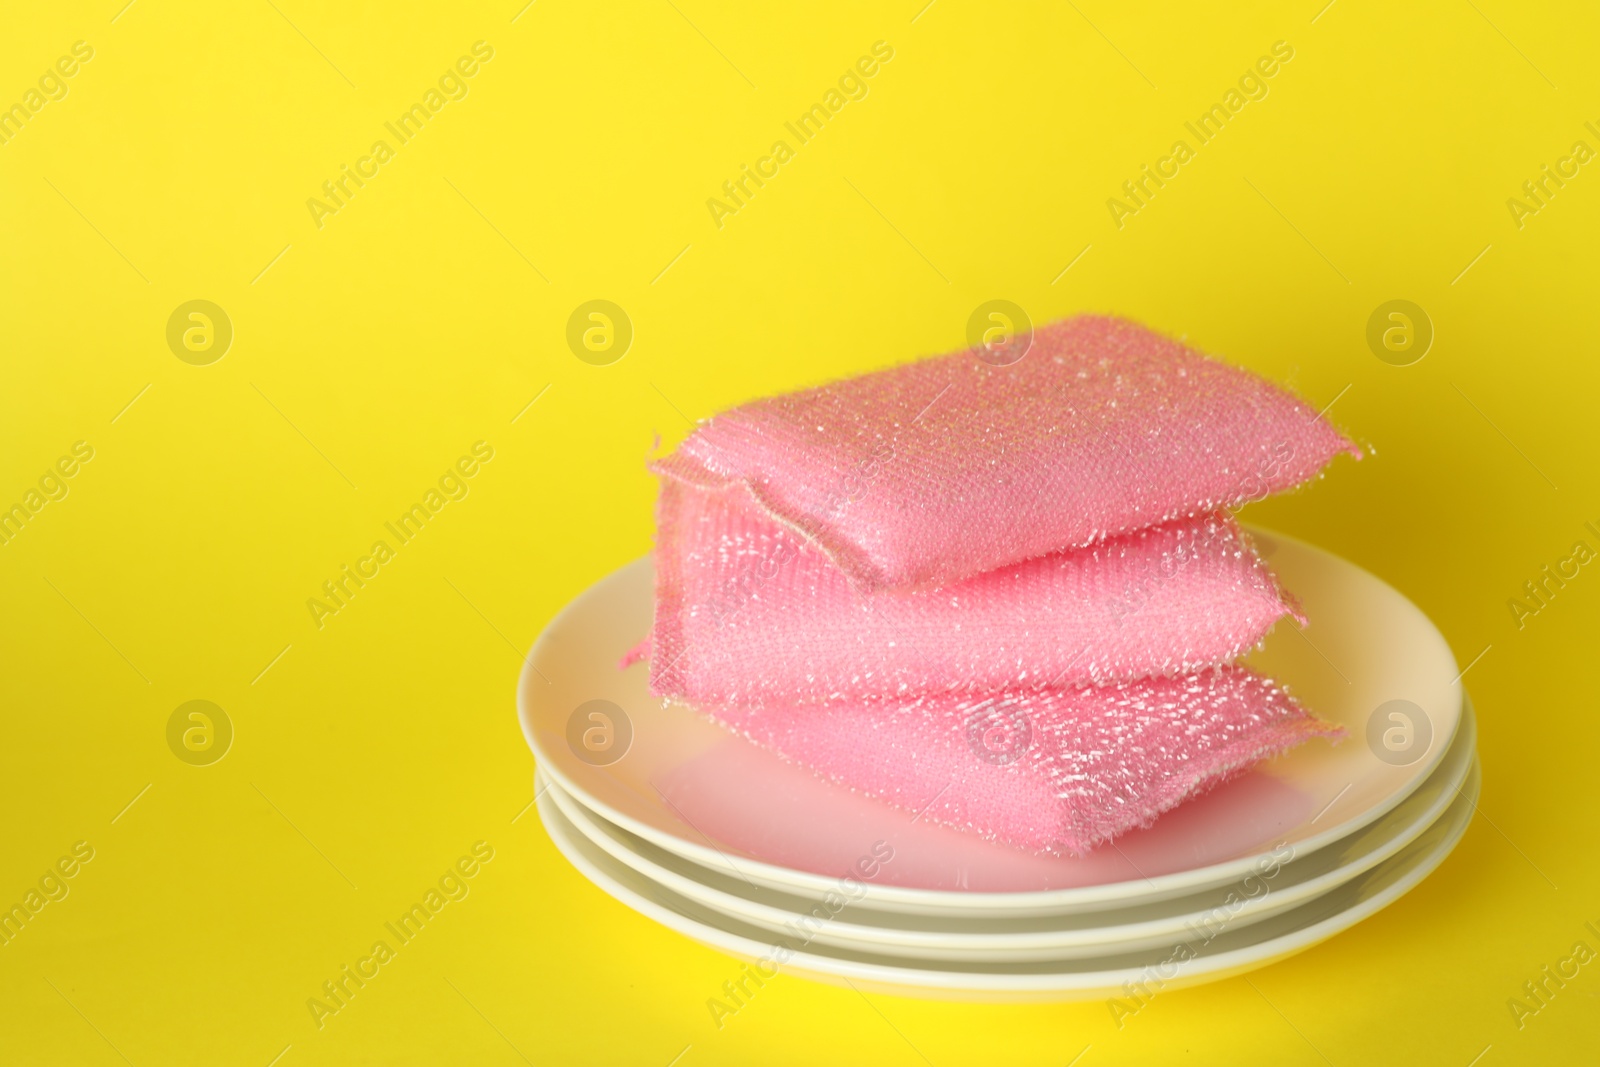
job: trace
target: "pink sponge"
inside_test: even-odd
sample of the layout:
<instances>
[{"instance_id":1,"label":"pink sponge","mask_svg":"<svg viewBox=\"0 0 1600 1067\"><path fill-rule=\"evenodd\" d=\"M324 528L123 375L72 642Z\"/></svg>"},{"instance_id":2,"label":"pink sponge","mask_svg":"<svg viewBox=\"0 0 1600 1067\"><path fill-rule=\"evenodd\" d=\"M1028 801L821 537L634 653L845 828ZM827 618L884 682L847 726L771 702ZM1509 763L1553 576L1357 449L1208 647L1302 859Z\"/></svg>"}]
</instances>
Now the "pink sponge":
<instances>
[{"instance_id":1,"label":"pink sponge","mask_svg":"<svg viewBox=\"0 0 1600 1067\"><path fill-rule=\"evenodd\" d=\"M743 485L774 519L813 540L859 587L875 589L942 584L1125 532L1229 506L1298 484L1313 475L1338 452L1361 453L1298 398L1252 374L1216 361L1128 321L1085 316L1038 329L1030 352L1013 366L991 366L967 350L788 395L755 401L715 417L652 468L666 478L705 490Z\"/></svg>"},{"instance_id":2,"label":"pink sponge","mask_svg":"<svg viewBox=\"0 0 1600 1067\"><path fill-rule=\"evenodd\" d=\"M1090 547L1043 556L938 588L868 592L856 589L819 548L775 521L737 485L722 491L695 490L668 479L663 485L658 514L657 596L651 679L653 692L694 702L815 703L837 696L879 696L1024 688L1186 673L1234 658L1256 644L1289 607L1274 579L1226 513L1210 513L1131 533Z\"/></svg>"},{"instance_id":3,"label":"pink sponge","mask_svg":"<svg viewBox=\"0 0 1600 1067\"><path fill-rule=\"evenodd\" d=\"M1009 692L977 699L949 695L897 700L840 700L821 705L703 706L714 719L828 778L926 817L1031 850L1080 854L1128 830L1148 825L1156 816L1252 764L1315 736L1339 736L1342 730L1309 715L1277 684L1239 666L1226 666L1188 676L1096 687L1023 693Z\"/></svg>"}]
</instances>

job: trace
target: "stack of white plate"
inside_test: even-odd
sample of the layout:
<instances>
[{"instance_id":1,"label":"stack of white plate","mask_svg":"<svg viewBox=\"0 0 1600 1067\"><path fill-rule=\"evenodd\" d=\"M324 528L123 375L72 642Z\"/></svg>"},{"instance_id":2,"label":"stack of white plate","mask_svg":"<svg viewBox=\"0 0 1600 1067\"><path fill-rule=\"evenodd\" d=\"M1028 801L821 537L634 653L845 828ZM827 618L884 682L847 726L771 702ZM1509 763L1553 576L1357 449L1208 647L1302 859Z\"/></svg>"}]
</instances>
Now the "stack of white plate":
<instances>
[{"instance_id":1,"label":"stack of white plate","mask_svg":"<svg viewBox=\"0 0 1600 1067\"><path fill-rule=\"evenodd\" d=\"M1355 924L1400 897L1440 865L1471 822L1479 786L1473 716L1447 643L1425 616L1395 590L1352 564L1291 538L1256 531L1257 544L1312 621L1304 632L1282 623L1250 664L1287 684L1309 709L1347 730L1340 744L1314 741L1272 760L1083 857L1036 856L941 825L830 783L716 726L689 708L649 697L644 665L619 670L618 661L651 627L653 577L648 559L635 562L587 590L554 620L529 655L518 695L524 731L538 759L538 811L555 846L595 885L643 915L747 961L758 976L791 973L901 994L1004 1000L1114 997L1130 1012L1156 992L1249 970L1300 951Z\"/></svg>"}]
</instances>

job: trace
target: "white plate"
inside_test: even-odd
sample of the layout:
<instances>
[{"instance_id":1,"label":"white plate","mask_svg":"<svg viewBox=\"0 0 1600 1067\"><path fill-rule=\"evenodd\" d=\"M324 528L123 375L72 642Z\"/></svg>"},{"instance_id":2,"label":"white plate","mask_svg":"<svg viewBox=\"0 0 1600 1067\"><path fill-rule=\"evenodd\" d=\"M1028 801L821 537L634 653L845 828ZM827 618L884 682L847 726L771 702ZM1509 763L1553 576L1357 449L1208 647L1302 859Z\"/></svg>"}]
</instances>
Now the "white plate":
<instances>
[{"instance_id":1,"label":"white plate","mask_svg":"<svg viewBox=\"0 0 1600 1067\"><path fill-rule=\"evenodd\" d=\"M1252 970L1304 950L1374 914L1416 885L1443 861L1470 825L1480 784L1476 760L1471 775L1446 814L1396 856L1317 899L1246 927L1214 926L1208 931L1192 931L1157 950L1070 960L1047 960L1019 963L939 962L906 959L885 953L816 947L813 941L782 957L765 931L681 897L609 857L572 828L547 792L539 798L539 813L554 844L582 874L626 906L696 940L748 961L730 980L743 981L753 969L770 979L773 969L859 989L899 995L1001 1001L1085 999L1103 996L1125 997L1128 983L1139 983L1150 992L1164 991ZM707 991L709 996L724 996L719 989Z\"/></svg>"},{"instance_id":2,"label":"white plate","mask_svg":"<svg viewBox=\"0 0 1600 1067\"><path fill-rule=\"evenodd\" d=\"M1456 665L1443 636L1415 606L1376 577L1324 551L1280 535L1255 532L1257 543L1313 621L1305 633L1281 623L1250 663L1285 683L1317 714L1345 727L1350 736L1337 746L1315 740L1161 816L1154 824L1080 858L1036 856L923 820L824 780L716 726L690 708L650 697L644 664L618 671L616 663L649 629L654 604L650 560L639 560L586 589L551 622L531 652L518 690L522 726L544 774L595 813L662 848L766 887L815 897L826 892L881 841L896 852L855 906L949 915L973 910L1035 916L1163 900L1236 881L1251 872L1272 845L1283 841L1302 857L1350 834L1392 810L1423 782L1443 757L1460 719L1461 691ZM632 733L625 755L604 767L583 760L568 739L569 723L590 700L607 700L623 711ZM1431 728L1426 750L1405 766L1383 761L1367 741L1369 719L1390 700L1411 701Z\"/></svg>"},{"instance_id":3,"label":"white plate","mask_svg":"<svg viewBox=\"0 0 1600 1067\"><path fill-rule=\"evenodd\" d=\"M780 936L797 929L815 929L811 940L819 946L887 952L914 959L1009 961L1076 958L1161 947L1189 928L1203 928L1223 915L1234 929L1260 921L1332 890L1392 857L1439 819L1458 794L1474 764L1475 726L1469 703L1456 738L1438 769L1406 801L1382 818L1342 840L1299 860L1285 849L1283 862L1233 885L1161 902L1095 912L1038 917L988 916L932 917L830 906L828 901L758 887L663 850L592 813L554 784L542 783L569 824L613 859L680 896Z\"/></svg>"}]
</instances>

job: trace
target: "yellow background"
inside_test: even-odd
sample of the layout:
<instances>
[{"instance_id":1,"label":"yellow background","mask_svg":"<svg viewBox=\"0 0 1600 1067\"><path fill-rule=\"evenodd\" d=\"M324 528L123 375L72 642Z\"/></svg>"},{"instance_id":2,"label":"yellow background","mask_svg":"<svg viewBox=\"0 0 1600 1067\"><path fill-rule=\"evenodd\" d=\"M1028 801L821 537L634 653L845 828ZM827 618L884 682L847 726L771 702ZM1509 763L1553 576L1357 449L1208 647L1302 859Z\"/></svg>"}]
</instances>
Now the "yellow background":
<instances>
[{"instance_id":1,"label":"yellow background","mask_svg":"<svg viewBox=\"0 0 1600 1067\"><path fill-rule=\"evenodd\" d=\"M1519 1031L1506 1004L1600 920L1595 831L1597 577L1587 568L1519 630L1506 603L1600 519L1594 431L1599 170L1591 163L1519 230L1505 202L1600 123L1595 14L1578 4L1451 0L1129 7L1092 0L1012 6L950 0L792 6L681 0L414 5L105 1L8 7L0 37L0 104L17 100L79 39L95 54L0 152L0 503L17 502L76 440L96 454L0 553L2 904L18 899L78 840L94 857L0 955L0 1062L93 1064L538 1063L1136 1063L1592 1063L1600 1014L1600 967L1588 967ZM512 703L522 653L566 600L652 543L650 452L714 411L751 397L963 345L968 314L992 297L1017 301L1040 323L1080 309L1121 312L1293 386L1377 454L1250 516L1343 553L1396 585L1440 623L1464 667L1481 713L1482 813L1443 869L1392 908L1316 949L1243 979L1163 995L1119 1031L1104 1005L984 1006L873 998L784 976L718 1031L704 1005L736 965L630 912L585 882L552 849L529 806L533 766ZM305 1003L479 839L496 855L431 926L319 1032ZM319 631L305 604L477 440L495 448L469 489ZM754 199L717 229L704 203L881 39L895 57ZM1280 39L1295 58L1120 231L1105 204ZM480 39L495 56L339 213L317 228L305 204ZM1437 329L1431 352L1408 368L1380 363L1365 342L1367 316L1395 297L1421 304ZM565 346L568 314L594 297L625 307L637 336L620 363L590 367ZM168 315L191 298L215 301L234 323L232 350L208 367L179 361L164 340ZM167 718L192 698L223 707L237 734L220 763L189 767L166 745Z\"/></svg>"}]
</instances>

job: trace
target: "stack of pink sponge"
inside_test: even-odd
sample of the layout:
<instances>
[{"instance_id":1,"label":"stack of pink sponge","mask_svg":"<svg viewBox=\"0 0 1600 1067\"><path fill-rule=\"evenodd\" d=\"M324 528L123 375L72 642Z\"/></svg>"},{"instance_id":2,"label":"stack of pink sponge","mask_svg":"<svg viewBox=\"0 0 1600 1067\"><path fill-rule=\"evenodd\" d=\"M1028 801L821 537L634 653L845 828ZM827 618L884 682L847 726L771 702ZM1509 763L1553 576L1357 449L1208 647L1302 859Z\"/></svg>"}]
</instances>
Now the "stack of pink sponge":
<instances>
[{"instance_id":1,"label":"stack of pink sponge","mask_svg":"<svg viewBox=\"0 0 1600 1067\"><path fill-rule=\"evenodd\" d=\"M967 350L740 407L711 419L653 468L660 476L655 625L648 646L651 686L831 779L935 819L1029 849L1081 854L1270 755L1336 729L1308 714L1277 684L1233 663L1296 607L1225 509L1307 481L1339 452L1361 452L1294 395L1126 321L1081 316L1037 331L1023 360L995 367Z\"/></svg>"}]
</instances>

